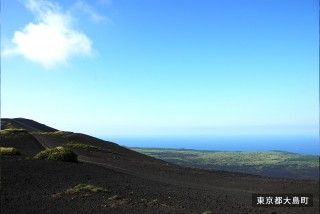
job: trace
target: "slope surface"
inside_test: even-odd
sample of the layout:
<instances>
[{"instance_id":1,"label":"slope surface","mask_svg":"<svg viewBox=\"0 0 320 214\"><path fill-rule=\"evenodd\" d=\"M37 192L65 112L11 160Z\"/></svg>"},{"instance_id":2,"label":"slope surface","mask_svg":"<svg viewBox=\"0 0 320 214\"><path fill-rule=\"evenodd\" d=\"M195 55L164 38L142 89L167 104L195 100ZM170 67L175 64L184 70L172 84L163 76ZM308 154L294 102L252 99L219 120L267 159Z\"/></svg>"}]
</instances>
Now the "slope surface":
<instances>
[{"instance_id":1,"label":"slope surface","mask_svg":"<svg viewBox=\"0 0 320 214\"><path fill-rule=\"evenodd\" d=\"M1 129L24 129L30 132L49 132L58 131L55 129L50 127L32 120L23 118L15 118L11 119L5 118L3 119L1 119Z\"/></svg>"},{"instance_id":2,"label":"slope surface","mask_svg":"<svg viewBox=\"0 0 320 214\"><path fill-rule=\"evenodd\" d=\"M135 152L111 142L104 141L87 135L69 132L56 131L52 132L31 132L21 131L11 135L7 135L4 141L0 140L1 144L19 147L22 153L32 155L42 149L71 144L83 144L97 148L93 150L77 148L72 148L78 155L80 163L71 163L25 159L18 157L11 157L5 156L1 157L1 213L201 213L209 210L216 213L318 213L319 203L319 182L307 180L303 181L287 179L279 179L236 173L230 173L219 171L210 171L182 167ZM312 193L314 197L314 206L309 208L256 208L251 205L251 193L268 193ZM67 190L79 184L91 184L103 187L106 191L94 193L66 194ZM32 131L37 129L31 126Z\"/></svg>"},{"instance_id":3,"label":"slope surface","mask_svg":"<svg viewBox=\"0 0 320 214\"><path fill-rule=\"evenodd\" d=\"M4 130L0 131L0 146L3 147L13 147L17 149L21 154L21 155L31 157L33 156L44 149L44 147L39 143L35 137L26 131L24 130L14 129L10 129L8 130Z\"/></svg>"}]
</instances>

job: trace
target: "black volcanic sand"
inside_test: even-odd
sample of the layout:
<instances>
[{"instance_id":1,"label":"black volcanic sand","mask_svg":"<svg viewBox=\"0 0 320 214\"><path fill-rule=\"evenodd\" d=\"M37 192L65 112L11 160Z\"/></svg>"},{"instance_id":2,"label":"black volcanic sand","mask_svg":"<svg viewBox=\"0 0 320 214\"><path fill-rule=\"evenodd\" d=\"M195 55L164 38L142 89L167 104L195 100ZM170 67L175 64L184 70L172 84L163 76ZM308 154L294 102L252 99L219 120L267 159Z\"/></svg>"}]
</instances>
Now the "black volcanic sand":
<instances>
[{"instance_id":1,"label":"black volcanic sand","mask_svg":"<svg viewBox=\"0 0 320 214\"><path fill-rule=\"evenodd\" d=\"M68 132L56 134L40 132L38 128L37 133L33 132L29 135L25 133L26 142L27 146L19 146L20 152L24 154L20 156L1 156L1 213L202 213L209 210L213 213L300 213L309 214L318 213L319 203L319 182L272 178L235 173L230 173L218 171L210 171L180 167L130 150L109 142L104 141L85 135ZM251 206L251 193L314 193L314 206L310 208L256 208ZM74 150L78 155L79 163L74 163L27 159L32 155L42 149L63 145L72 142L83 143L99 147L102 151L92 151ZM107 191L92 193L66 193L66 190L81 183L90 184L105 188ZM1 134L0 146L20 145L23 141L23 137L8 136ZM27 123L24 127L31 126Z\"/></svg>"},{"instance_id":2,"label":"black volcanic sand","mask_svg":"<svg viewBox=\"0 0 320 214\"><path fill-rule=\"evenodd\" d=\"M24 129L29 131L30 132L35 132L39 131L44 132L53 132L58 130L40 123L29 119L21 118L16 118L12 119L2 118L1 121L1 129L7 129L11 128Z\"/></svg>"},{"instance_id":3,"label":"black volcanic sand","mask_svg":"<svg viewBox=\"0 0 320 214\"><path fill-rule=\"evenodd\" d=\"M5 134L1 134L0 142L0 146L3 147L13 147L20 151L22 155L30 157L34 156L36 154L41 151L45 149L37 140L34 136L27 132L28 131L14 130L16 131L11 131Z\"/></svg>"}]
</instances>

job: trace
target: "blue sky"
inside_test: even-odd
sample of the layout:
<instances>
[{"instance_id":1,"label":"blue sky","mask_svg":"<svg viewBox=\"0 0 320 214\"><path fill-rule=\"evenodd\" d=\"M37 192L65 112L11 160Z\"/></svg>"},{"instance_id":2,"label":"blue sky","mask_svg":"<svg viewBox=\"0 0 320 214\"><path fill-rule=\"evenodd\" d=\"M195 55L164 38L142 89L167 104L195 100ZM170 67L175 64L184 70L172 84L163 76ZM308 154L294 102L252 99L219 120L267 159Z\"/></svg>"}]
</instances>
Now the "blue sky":
<instances>
[{"instance_id":1,"label":"blue sky","mask_svg":"<svg viewBox=\"0 0 320 214\"><path fill-rule=\"evenodd\" d=\"M318 86L319 73L318 52L318 24L319 8L317 0L151 0L99 0L89 1L81 0L69 1L3 0L2 5L2 42L1 46L2 60L2 117L25 117L50 125L59 129L77 131L97 135L200 134L316 134L319 127Z\"/></svg>"}]
</instances>

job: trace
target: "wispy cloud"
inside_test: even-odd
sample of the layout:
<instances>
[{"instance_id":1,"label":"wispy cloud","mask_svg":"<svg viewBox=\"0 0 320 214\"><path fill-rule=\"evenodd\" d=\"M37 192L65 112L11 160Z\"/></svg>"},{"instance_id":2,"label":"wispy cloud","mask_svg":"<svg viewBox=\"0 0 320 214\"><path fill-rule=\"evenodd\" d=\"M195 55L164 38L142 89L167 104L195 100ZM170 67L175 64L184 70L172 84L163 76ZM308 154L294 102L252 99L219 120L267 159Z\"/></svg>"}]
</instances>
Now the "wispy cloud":
<instances>
[{"instance_id":1,"label":"wispy cloud","mask_svg":"<svg viewBox=\"0 0 320 214\"><path fill-rule=\"evenodd\" d=\"M74 8L79 10L86 14L87 15L95 22L100 22L108 20L105 16L99 13L90 5L84 1L83 0L79 0L75 3Z\"/></svg>"},{"instance_id":2,"label":"wispy cloud","mask_svg":"<svg viewBox=\"0 0 320 214\"><path fill-rule=\"evenodd\" d=\"M2 50L2 56L16 55L20 55L27 59L40 64L46 67L51 67L59 64L68 62L69 59L77 55L90 55L92 52L92 42L88 36L82 32L74 28L72 24L72 19L71 15L63 11L58 4L45 0L28 0L26 3L26 7L34 14L35 20L29 23L21 30L15 32L11 40L12 44L11 48Z\"/></svg>"},{"instance_id":3,"label":"wispy cloud","mask_svg":"<svg viewBox=\"0 0 320 214\"><path fill-rule=\"evenodd\" d=\"M98 3L102 5L111 5L112 4L112 0L98 0Z\"/></svg>"}]
</instances>

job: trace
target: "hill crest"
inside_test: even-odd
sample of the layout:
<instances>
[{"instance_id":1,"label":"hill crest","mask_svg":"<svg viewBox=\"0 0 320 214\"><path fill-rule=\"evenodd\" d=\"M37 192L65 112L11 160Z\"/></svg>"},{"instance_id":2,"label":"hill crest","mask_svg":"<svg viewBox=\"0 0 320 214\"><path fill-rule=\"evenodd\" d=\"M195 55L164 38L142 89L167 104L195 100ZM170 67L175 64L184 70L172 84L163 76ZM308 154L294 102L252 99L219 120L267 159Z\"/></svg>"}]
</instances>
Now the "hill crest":
<instances>
[{"instance_id":1,"label":"hill crest","mask_svg":"<svg viewBox=\"0 0 320 214\"><path fill-rule=\"evenodd\" d=\"M1 129L24 129L29 132L51 132L58 131L57 129L53 128L41 123L37 122L36 121L24 118L4 118L2 119L1 120Z\"/></svg>"}]
</instances>

